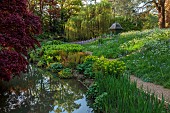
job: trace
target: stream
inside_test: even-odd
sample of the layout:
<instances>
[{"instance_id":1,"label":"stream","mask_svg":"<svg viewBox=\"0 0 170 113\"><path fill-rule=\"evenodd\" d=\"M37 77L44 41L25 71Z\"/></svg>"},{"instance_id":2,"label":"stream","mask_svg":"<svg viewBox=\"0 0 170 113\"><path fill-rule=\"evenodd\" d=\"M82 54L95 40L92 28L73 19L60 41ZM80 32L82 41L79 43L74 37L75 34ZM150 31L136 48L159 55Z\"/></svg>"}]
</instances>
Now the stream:
<instances>
[{"instance_id":1,"label":"stream","mask_svg":"<svg viewBox=\"0 0 170 113\"><path fill-rule=\"evenodd\" d=\"M65 80L57 78L57 75L51 73L40 69L36 69L33 75L28 74L24 74L20 77L16 77L9 82L0 81L0 113L93 113L91 108L87 105L87 102L85 94L87 90L81 83L74 79L71 79Z\"/></svg>"}]
</instances>

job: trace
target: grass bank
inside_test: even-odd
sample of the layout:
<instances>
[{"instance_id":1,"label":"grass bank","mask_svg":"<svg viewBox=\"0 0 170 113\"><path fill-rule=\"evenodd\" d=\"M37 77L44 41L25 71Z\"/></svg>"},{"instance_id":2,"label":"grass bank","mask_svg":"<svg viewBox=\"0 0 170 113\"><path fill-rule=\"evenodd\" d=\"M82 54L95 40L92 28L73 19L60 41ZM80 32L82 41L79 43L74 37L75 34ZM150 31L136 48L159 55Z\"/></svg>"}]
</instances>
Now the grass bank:
<instances>
[{"instance_id":1,"label":"grass bank","mask_svg":"<svg viewBox=\"0 0 170 113\"><path fill-rule=\"evenodd\" d=\"M131 74L133 74L138 77L142 78L144 81L153 82L157 84L163 85L165 87L170 88L170 36L170 29L166 29L162 30L158 29L154 29L152 30L146 30L141 32L139 31L133 31L120 34L122 35L99 39L93 42L86 44L82 45L85 47L85 51L89 51L93 52L93 55L98 56L103 56L107 58L116 59L117 59L121 60L125 62L127 67Z\"/></svg>"}]
</instances>

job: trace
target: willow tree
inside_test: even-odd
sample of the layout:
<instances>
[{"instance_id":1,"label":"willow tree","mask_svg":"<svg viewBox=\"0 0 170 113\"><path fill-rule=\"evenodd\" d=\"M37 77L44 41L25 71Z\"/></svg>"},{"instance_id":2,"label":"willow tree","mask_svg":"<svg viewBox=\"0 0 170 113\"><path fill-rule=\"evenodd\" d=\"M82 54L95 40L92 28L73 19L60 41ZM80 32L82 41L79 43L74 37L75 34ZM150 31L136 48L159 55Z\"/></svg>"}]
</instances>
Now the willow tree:
<instances>
[{"instance_id":1,"label":"willow tree","mask_svg":"<svg viewBox=\"0 0 170 113\"><path fill-rule=\"evenodd\" d=\"M83 8L82 9L78 14L77 16L74 16L69 19L65 25L66 37L67 39L72 41L79 40L84 40L99 36L100 35L104 33L110 32L108 30L112 22L110 21L113 20L113 15L111 15L112 11L112 8L110 3L106 1L102 1L101 3L93 4L87 6Z\"/></svg>"}]
</instances>

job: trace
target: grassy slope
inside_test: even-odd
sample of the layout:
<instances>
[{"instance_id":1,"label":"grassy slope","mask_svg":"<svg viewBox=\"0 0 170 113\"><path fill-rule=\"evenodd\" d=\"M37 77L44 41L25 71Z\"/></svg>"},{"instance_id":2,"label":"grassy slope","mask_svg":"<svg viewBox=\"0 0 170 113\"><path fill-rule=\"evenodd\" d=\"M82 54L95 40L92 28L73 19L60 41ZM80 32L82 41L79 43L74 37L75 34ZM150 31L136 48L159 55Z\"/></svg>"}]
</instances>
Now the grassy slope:
<instances>
[{"instance_id":1,"label":"grassy slope","mask_svg":"<svg viewBox=\"0 0 170 113\"><path fill-rule=\"evenodd\" d=\"M107 58L111 58L115 59L117 58L124 61L126 63L127 67L131 73L141 78L145 81L153 82L164 86L170 88L170 29L163 30L155 29L153 30L147 30L142 32L136 31L129 32L125 33L123 33L119 36L115 37L102 39L102 42L100 39L101 44L97 43L99 42L97 41L87 44L84 45L85 49L86 47L85 51L92 51L94 55L99 56L103 56Z\"/></svg>"}]
</instances>

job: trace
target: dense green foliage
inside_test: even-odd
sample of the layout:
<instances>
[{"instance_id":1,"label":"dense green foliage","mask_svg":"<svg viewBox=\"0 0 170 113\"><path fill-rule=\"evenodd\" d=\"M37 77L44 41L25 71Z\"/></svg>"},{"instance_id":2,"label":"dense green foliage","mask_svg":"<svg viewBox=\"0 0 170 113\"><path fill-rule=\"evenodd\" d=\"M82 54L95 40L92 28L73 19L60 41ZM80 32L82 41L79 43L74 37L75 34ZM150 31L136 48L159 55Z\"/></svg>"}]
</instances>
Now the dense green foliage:
<instances>
[{"instance_id":1,"label":"dense green foliage","mask_svg":"<svg viewBox=\"0 0 170 113\"><path fill-rule=\"evenodd\" d=\"M99 72L103 74L104 76L111 75L115 76L117 78L121 77L119 76L122 75L126 68L125 65L125 63L121 61L113 60L109 60L103 57L102 57L98 59L97 60L94 64L93 67L94 72L97 73Z\"/></svg>"},{"instance_id":2,"label":"dense green foliage","mask_svg":"<svg viewBox=\"0 0 170 113\"><path fill-rule=\"evenodd\" d=\"M95 73L101 72L99 73L101 73L105 76L109 75L110 74L111 74L117 78L120 77L125 70L126 69L125 64L121 61L113 60L111 61L103 57L97 58L99 57L93 56L87 56L84 61L83 63L78 65L77 68L79 72L84 74L86 78L95 78Z\"/></svg>"},{"instance_id":3,"label":"dense green foliage","mask_svg":"<svg viewBox=\"0 0 170 113\"><path fill-rule=\"evenodd\" d=\"M42 67L47 69L53 72L58 74L59 77L64 78L70 78L72 75L72 69L76 68L76 66L84 61L85 56L88 54L81 52L83 49L84 48L80 45L74 44L70 44L59 41L53 40L55 41L49 41L45 43L43 41L41 48L37 48L35 54L35 51L30 52L30 58L29 60L34 63L39 67Z\"/></svg>"},{"instance_id":4,"label":"dense green foliage","mask_svg":"<svg viewBox=\"0 0 170 113\"><path fill-rule=\"evenodd\" d=\"M87 78L95 78L95 76L93 75L95 75L93 71L93 64L97 61L98 57L94 56L87 56L82 64L79 64L77 67L78 72L82 74L85 74L83 75Z\"/></svg>"},{"instance_id":5,"label":"dense green foliage","mask_svg":"<svg viewBox=\"0 0 170 113\"><path fill-rule=\"evenodd\" d=\"M67 52L77 52L82 51L83 47L81 45L73 44L63 44L59 45L53 44L55 45L46 45L42 47L42 50L44 50L44 53L48 55L50 54L54 54L53 52L55 51L56 53L55 54L57 54L59 50Z\"/></svg>"},{"instance_id":6,"label":"dense green foliage","mask_svg":"<svg viewBox=\"0 0 170 113\"><path fill-rule=\"evenodd\" d=\"M157 22L160 28L165 28L165 18L168 23L168 17L164 18L165 15L170 15L164 9L168 10L169 6L164 5L165 0L103 0L99 3L95 0L29 0L28 5L25 0L20 2L20 6L16 4L19 0L6 1L0 0L0 13L0 71L0 78L4 80L10 80L12 76L19 75L20 72L27 72L27 70L32 71L30 65L28 67L27 57L27 53L31 48L35 48L35 51L30 51L29 56L29 61L37 66L53 73L52 77L67 78L77 77L85 83L94 80L94 84L88 89L87 96L94 100L92 106L97 113L103 112L108 113L170 113L170 108L165 109L163 96L161 101L153 94L147 93L137 87L136 83L131 83L128 77L133 74L141 78L145 81L152 82L162 85L165 87L170 88L170 34L170 29L165 29L161 30L157 29L140 31L146 29L150 29L158 27ZM114 35L109 29L111 25L117 21L122 26L125 33ZM78 41L91 39L99 37L97 40L83 46L77 44L65 43L71 41ZM41 21L43 24L43 34L39 35L40 31L40 22L38 17L34 16L31 12L40 16ZM157 10L158 16L154 15L151 11L155 6ZM35 44L39 46L39 42L33 38L33 37L39 40L42 46L40 49ZM91 55L83 51L90 51L94 53ZM50 85L50 91L57 89ZM72 105L66 106L69 107L76 104L71 102ZM27 77L24 79L31 83ZM68 96L73 96L74 91ZM28 74L33 75L32 72L28 72ZM22 89L18 89L16 88L20 93ZM140 5L145 5L141 7L145 10L141 9ZM49 92L43 96L48 96ZM11 109L15 109L15 104ZM13 103L8 102L9 98L6 102L13 104ZM39 82L38 78L34 76L37 80ZM10 90L14 92L12 87ZM24 101L20 103L24 105ZM45 80L41 79L42 83Z\"/></svg>"},{"instance_id":7,"label":"dense green foliage","mask_svg":"<svg viewBox=\"0 0 170 113\"><path fill-rule=\"evenodd\" d=\"M35 36L33 36L41 42L43 42L45 40L62 40L62 37L61 37L56 34L48 32L43 32L42 34Z\"/></svg>"},{"instance_id":8,"label":"dense green foliage","mask_svg":"<svg viewBox=\"0 0 170 113\"><path fill-rule=\"evenodd\" d=\"M127 66L127 67L131 73L137 76L142 78L144 81L148 81L163 85L163 86L168 87L170 88L170 75L169 77L170 69L170 65L169 67L170 61L170 48L169 50L170 42L170 29L164 30L154 29L156 30L146 30L142 32L137 31L133 32L133 31L125 33L120 34L122 35L111 37L113 38L107 38L103 39L103 44L98 45L98 42L96 41L89 44L84 45L88 51L92 51L94 55L99 56L103 56L107 58L111 58L123 60Z\"/></svg>"},{"instance_id":9,"label":"dense green foliage","mask_svg":"<svg viewBox=\"0 0 170 113\"><path fill-rule=\"evenodd\" d=\"M69 16L73 16L77 15L77 12L79 12L82 6L83 5L81 0L29 0L29 10L30 10L40 17L42 21L43 25L43 30L52 34L56 34L56 36L60 36L64 35L64 25L66 21L71 17Z\"/></svg>"},{"instance_id":10,"label":"dense green foliage","mask_svg":"<svg viewBox=\"0 0 170 113\"><path fill-rule=\"evenodd\" d=\"M117 16L119 17L115 17L112 21L114 22L118 22L122 27L124 32L125 31L137 30L141 30L143 27L144 26L143 23L142 19L138 17L134 18L121 16Z\"/></svg>"},{"instance_id":11,"label":"dense green foliage","mask_svg":"<svg viewBox=\"0 0 170 113\"><path fill-rule=\"evenodd\" d=\"M65 41L74 41L85 40L100 36L105 33L110 33L109 28L113 23L118 22L122 25L124 31L138 30L147 29L158 27L158 17L154 15L147 12L143 12L139 13L135 8L143 1L133 1L125 0L121 1L109 2L106 0L102 0L101 2L94 4L89 4L83 5L83 2L80 0L70 0L60 1L54 0L54 2L48 1L47 1L30 0L30 10L37 14L41 17L43 24L44 29L44 33L40 36L36 38L45 39L59 39ZM87 1L88 4L91 1ZM47 9L44 7L48 7ZM38 8L39 6L40 5L40 8ZM124 5L127 4L129 5Z\"/></svg>"},{"instance_id":12,"label":"dense green foliage","mask_svg":"<svg viewBox=\"0 0 170 113\"><path fill-rule=\"evenodd\" d=\"M131 15L131 18L135 18L136 15L134 14L137 14L140 9L141 9L143 8L138 8L140 4L141 6L143 2L147 0L108 0L112 3L113 13L115 16L120 16L129 17L127 16ZM144 8L147 9L147 7Z\"/></svg>"},{"instance_id":13,"label":"dense green foliage","mask_svg":"<svg viewBox=\"0 0 170 113\"><path fill-rule=\"evenodd\" d=\"M150 14L144 18L143 21L143 28L141 29L151 29L159 27L158 26L158 16L156 15Z\"/></svg>"},{"instance_id":14,"label":"dense green foliage","mask_svg":"<svg viewBox=\"0 0 170 113\"><path fill-rule=\"evenodd\" d=\"M166 110L166 109L164 106L164 99L161 103L157 98L155 98L154 94L145 93L143 90L137 88L136 83L131 83L127 75L123 76L118 79L116 77L108 75L107 76L103 76L100 72L97 76L96 74L95 82L89 89L87 93L87 96L94 99L94 103L92 105L93 109L98 113L102 111L103 111L106 113L115 113L113 112L120 113L164 113L168 113L170 110Z\"/></svg>"},{"instance_id":15,"label":"dense green foliage","mask_svg":"<svg viewBox=\"0 0 170 113\"><path fill-rule=\"evenodd\" d=\"M65 68L59 72L58 75L60 78L72 78L73 74L72 76L72 69L68 68Z\"/></svg>"},{"instance_id":16,"label":"dense green foliage","mask_svg":"<svg viewBox=\"0 0 170 113\"><path fill-rule=\"evenodd\" d=\"M85 40L90 39L90 38L99 36L105 33L109 33L109 27L115 22L117 22L121 24L124 30L122 31L139 30L140 30L144 28L145 26L145 29L150 28L156 27L155 22L152 18L140 18L140 16L133 16L133 19L132 17L124 16L123 15L114 17L112 13L112 4L106 1L101 1L103 2L94 5L90 5L81 9L77 16L73 16L70 18L68 20L65 26L66 38L68 41ZM143 25L147 23L144 21L151 21L149 22L153 24L151 25ZM145 22L144 24L142 23Z\"/></svg>"},{"instance_id":17,"label":"dense green foliage","mask_svg":"<svg viewBox=\"0 0 170 113\"><path fill-rule=\"evenodd\" d=\"M90 5L83 8L81 10L78 14L77 16L74 16L69 19L66 24L65 27L66 36L67 40L71 41L80 40L86 40L91 38L94 37L98 36L104 33L109 32L109 28L113 22L114 21L110 21L113 19L112 13L112 9L111 4L105 1L102 2L95 5Z\"/></svg>"}]
</instances>

